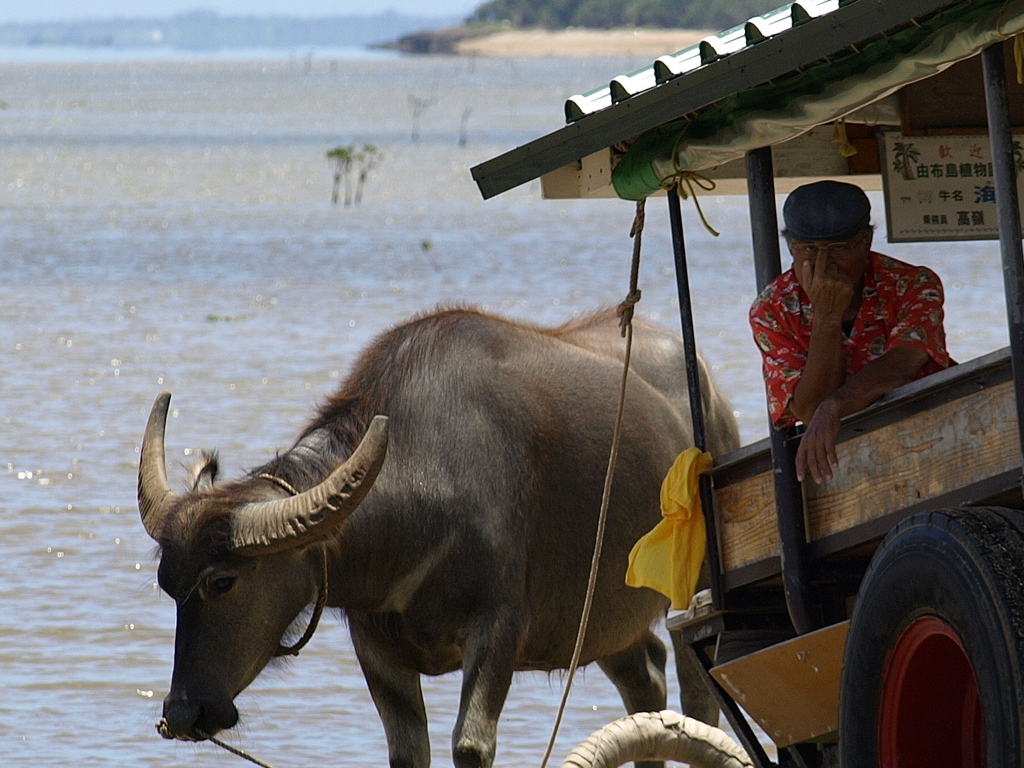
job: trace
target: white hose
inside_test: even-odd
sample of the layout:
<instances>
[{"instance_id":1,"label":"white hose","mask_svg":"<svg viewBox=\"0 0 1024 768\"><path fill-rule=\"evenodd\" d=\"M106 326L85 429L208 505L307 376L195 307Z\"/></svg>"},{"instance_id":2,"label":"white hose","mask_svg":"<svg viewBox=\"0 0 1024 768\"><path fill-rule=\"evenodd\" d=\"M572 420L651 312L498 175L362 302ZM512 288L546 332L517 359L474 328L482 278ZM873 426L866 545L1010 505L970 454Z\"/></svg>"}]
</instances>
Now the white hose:
<instances>
[{"instance_id":1,"label":"white hose","mask_svg":"<svg viewBox=\"0 0 1024 768\"><path fill-rule=\"evenodd\" d=\"M669 760L688 764L693 768L743 768L753 764L745 751L722 730L669 710L659 712L639 713L620 719L596 731L570 753L561 768L615 768L631 761L654 761Z\"/></svg>"}]
</instances>

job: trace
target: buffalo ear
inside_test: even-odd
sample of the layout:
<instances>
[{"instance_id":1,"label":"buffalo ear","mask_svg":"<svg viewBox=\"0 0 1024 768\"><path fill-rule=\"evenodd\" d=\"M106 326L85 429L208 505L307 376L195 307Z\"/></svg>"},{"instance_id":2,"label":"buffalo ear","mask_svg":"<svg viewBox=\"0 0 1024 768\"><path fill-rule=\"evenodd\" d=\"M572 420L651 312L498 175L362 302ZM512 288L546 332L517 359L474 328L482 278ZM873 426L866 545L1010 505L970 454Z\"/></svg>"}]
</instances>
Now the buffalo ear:
<instances>
[{"instance_id":1,"label":"buffalo ear","mask_svg":"<svg viewBox=\"0 0 1024 768\"><path fill-rule=\"evenodd\" d=\"M190 487L195 492L205 492L212 489L219 471L219 458L217 452L203 450L199 461L190 468Z\"/></svg>"}]
</instances>

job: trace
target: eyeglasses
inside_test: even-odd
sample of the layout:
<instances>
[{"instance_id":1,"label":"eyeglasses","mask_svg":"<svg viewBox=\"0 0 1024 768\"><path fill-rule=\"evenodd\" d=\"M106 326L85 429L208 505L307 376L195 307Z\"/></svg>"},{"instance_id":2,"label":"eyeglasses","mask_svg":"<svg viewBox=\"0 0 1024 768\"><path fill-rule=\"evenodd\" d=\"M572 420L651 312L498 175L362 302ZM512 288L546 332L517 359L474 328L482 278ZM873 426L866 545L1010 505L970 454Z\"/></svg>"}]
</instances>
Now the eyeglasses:
<instances>
[{"instance_id":1,"label":"eyeglasses","mask_svg":"<svg viewBox=\"0 0 1024 768\"><path fill-rule=\"evenodd\" d=\"M864 236L864 232L850 240L837 242L789 242L789 247L793 256L800 258L815 258L820 250L825 250L829 256L841 258L854 252L859 246Z\"/></svg>"}]
</instances>

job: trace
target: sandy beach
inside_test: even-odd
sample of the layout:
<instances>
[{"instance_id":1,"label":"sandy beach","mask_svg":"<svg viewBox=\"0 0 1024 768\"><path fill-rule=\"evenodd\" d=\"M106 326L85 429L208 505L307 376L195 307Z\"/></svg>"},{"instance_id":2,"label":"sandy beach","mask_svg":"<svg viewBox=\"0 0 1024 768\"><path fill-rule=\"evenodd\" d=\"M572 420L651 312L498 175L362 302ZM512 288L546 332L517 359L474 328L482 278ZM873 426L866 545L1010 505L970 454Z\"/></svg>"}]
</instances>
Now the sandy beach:
<instances>
[{"instance_id":1,"label":"sandy beach","mask_svg":"<svg viewBox=\"0 0 1024 768\"><path fill-rule=\"evenodd\" d=\"M558 31L540 30L511 30L459 40L453 47L456 53L467 55L514 57L541 56L564 56L641 55L654 57L675 52L698 43L704 37L714 32L709 30L673 29L626 29L606 30L571 29Z\"/></svg>"}]
</instances>

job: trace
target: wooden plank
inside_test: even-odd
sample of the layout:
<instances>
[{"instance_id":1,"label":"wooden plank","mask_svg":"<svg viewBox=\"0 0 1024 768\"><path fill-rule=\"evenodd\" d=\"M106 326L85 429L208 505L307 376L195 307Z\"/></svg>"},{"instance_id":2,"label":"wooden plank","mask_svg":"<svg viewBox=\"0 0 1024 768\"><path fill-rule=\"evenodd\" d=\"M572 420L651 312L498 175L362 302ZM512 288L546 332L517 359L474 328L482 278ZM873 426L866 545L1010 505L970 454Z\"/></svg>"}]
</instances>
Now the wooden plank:
<instances>
[{"instance_id":1,"label":"wooden plank","mask_svg":"<svg viewBox=\"0 0 1024 768\"><path fill-rule=\"evenodd\" d=\"M711 674L765 731L779 748L821 737L837 732L842 660L850 622L846 621L772 646L713 668Z\"/></svg>"},{"instance_id":2,"label":"wooden plank","mask_svg":"<svg viewBox=\"0 0 1024 768\"><path fill-rule=\"evenodd\" d=\"M929 498L935 498L956 488L1021 465L1012 382L1005 382L966 398L948 403L841 444L837 449L841 464L830 482L806 485L806 510L811 541Z\"/></svg>"},{"instance_id":3,"label":"wooden plank","mask_svg":"<svg viewBox=\"0 0 1024 768\"><path fill-rule=\"evenodd\" d=\"M849 160L839 155L832 140L832 126L815 128L797 138L772 148L776 193L787 193L798 186L817 180L822 175L837 178L848 176L866 191L882 189L877 142L876 138L853 138L869 128L861 123L849 123L847 129L852 141L860 143L854 171ZM541 176L542 196L546 199L617 198L611 181L612 170L617 162L612 148L605 148ZM714 194L747 194L746 160L739 159L700 172L715 183Z\"/></svg>"},{"instance_id":4,"label":"wooden plank","mask_svg":"<svg viewBox=\"0 0 1024 768\"><path fill-rule=\"evenodd\" d=\"M720 543L722 569L727 571L780 553L772 470L764 472L721 489L716 489L716 494L720 519Z\"/></svg>"},{"instance_id":5,"label":"wooden plank","mask_svg":"<svg viewBox=\"0 0 1024 768\"><path fill-rule=\"evenodd\" d=\"M916 413L840 443L837 448L840 465L832 480L821 484L805 482L805 502L809 540L814 541L1022 465L1021 461L1012 381L1005 382ZM727 571L779 555L772 473L768 470L715 490L721 527L722 568Z\"/></svg>"}]
</instances>

